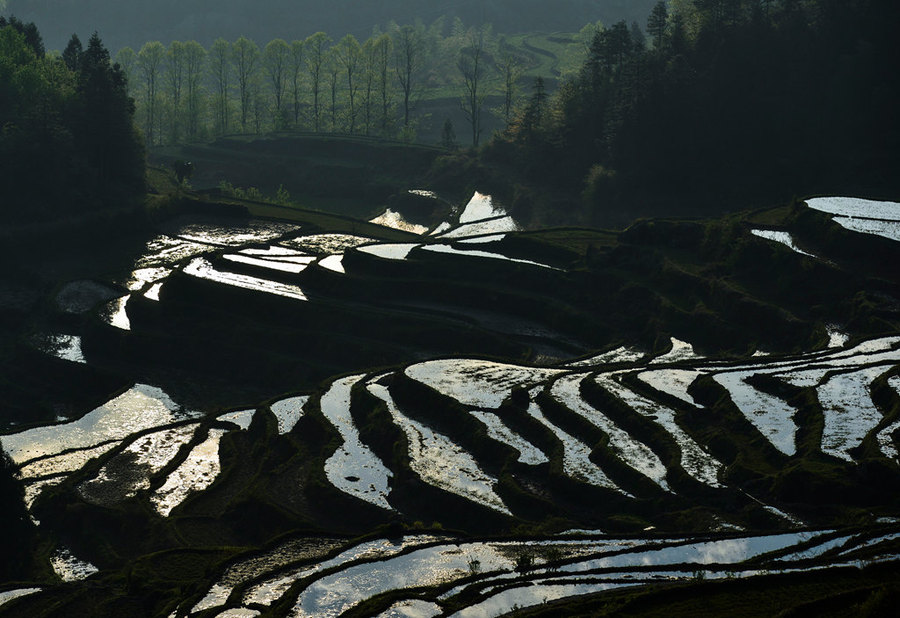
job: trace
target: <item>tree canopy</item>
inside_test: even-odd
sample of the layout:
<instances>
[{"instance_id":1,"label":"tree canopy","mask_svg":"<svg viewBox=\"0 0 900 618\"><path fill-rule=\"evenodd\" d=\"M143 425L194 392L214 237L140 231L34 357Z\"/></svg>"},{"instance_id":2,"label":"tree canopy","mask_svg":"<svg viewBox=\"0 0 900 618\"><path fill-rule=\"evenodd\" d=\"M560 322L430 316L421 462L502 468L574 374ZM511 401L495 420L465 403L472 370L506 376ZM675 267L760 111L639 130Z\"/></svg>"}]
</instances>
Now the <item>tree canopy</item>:
<instances>
[{"instance_id":1,"label":"tree canopy","mask_svg":"<svg viewBox=\"0 0 900 618\"><path fill-rule=\"evenodd\" d=\"M144 191L144 161L141 141L133 126L134 103L127 95L125 76L120 67L111 63L108 52L97 35L92 36L85 50L75 36L62 58L38 54L40 37L32 23L24 29L13 23L0 28L0 183L4 189L3 215L6 222L22 222L73 214L83 210L126 204Z\"/></svg>"},{"instance_id":2,"label":"tree canopy","mask_svg":"<svg viewBox=\"0 0 900 618\"><path fill-rule=\"evenodd\" d=\"M893 180L900 155L900 126L895 110L900 88L894 74L899 63L894 27L900 17L898 3L887 0L852 0L837 3L824 0L680 0L657 4L647 19L651 48L637 45L624 21L597 31L579 74L561 86L548 122L537 132L532 117L523 112L510 131L490 146L496 161L513 159L532 177L548 178L556 188L580 188L587 221L610 223L610 216L624 222L636 215L666 214L674 203L701 213L752 206L813 192L884 190ZM636 204L644 210L631 213Z\"/></svg>"}]
</instances>

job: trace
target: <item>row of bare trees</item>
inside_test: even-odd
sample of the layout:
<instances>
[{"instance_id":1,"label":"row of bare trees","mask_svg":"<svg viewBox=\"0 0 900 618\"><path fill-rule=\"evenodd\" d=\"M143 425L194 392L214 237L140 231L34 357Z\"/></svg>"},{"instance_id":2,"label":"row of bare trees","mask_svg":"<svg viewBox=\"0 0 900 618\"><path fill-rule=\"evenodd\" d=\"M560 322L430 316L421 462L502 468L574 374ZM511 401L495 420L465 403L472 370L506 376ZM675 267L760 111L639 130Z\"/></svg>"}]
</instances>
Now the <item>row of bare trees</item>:
<instances>
[{"instance_id":1,"label":"row of bare trees","mask_svg":"<svg viewBox=\"0 0 900 618\"><path fill-rule=\"evenodd\" d=\"M158 41L147 42L136 52L130 48L122 48L115 57L126 73L140 112L138 116L149 145L200 140L233 132L254 133L292 129L357 133L413 139L416 125L415 108L425 89L461 92L460 107L471 126L472 144L477 146L482 132L482 113L488 82L505 93L504 104L496 111L508 123L513 107L517 80L524 64L521 54L493 35L489 27L469 28L456 22L445 37L439 28L418 25L392 25L387 32L377 32L362 43L349 33L336 42L320 31L303 40L274 39L261 48L254 41L242 36L232 43L219 38L207 49L195 41L175 41L167 46Z\"/></svg>"}]
</instances>

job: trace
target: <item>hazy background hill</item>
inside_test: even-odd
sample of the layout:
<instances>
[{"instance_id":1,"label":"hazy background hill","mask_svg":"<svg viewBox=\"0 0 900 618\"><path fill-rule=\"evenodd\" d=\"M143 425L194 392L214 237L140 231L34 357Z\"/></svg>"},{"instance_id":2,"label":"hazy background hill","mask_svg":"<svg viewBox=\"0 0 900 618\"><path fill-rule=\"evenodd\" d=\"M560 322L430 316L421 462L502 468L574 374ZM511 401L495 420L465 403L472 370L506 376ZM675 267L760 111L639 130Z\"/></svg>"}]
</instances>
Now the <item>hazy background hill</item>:
<instances>
[{"instance_id":1,"label":"hazy background hill","mask_svg":"<svg viewBox=\"0 0 900 618\"><path fill-rule=\"evenodd\" d=\"M320 30L337 37L349 33L362 37L367 36L375 25L383 25L391 20L408 24L417 19L429 24L444 14L450 19L458 17L468 25L490 22L498 32L558 31L576 31L588 22L600 20L608 24L621 20L644 22L655 0L557 0L551 3L541 0L330 0L153 0L0 0L3 15L14 15L27 22L36 22L43 36L47 49L62 49L73 32L85 38L96 30L110 49L116 50L127 45L136 49L149 40L159 40L165 44L173 40L196 40L206 46L219 36L231 41L242 35L261 41L279 37L289 40L303 38Z\"/></svg>"}]
</instances>

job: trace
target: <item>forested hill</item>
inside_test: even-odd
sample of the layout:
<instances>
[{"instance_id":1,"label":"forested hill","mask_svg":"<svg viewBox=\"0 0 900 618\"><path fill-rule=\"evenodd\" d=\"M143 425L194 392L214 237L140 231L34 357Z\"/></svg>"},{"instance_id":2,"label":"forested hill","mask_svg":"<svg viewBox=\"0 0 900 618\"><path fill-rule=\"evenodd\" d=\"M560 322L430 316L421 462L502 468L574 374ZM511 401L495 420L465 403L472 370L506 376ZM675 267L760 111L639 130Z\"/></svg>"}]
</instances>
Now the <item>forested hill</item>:
<instances>
[{"instance_id":1,"label":"forested hill","mask_svg":"<svg viewBox=\"0 0 900 618\"><path fill-rule=\"evenodd\" d=\"M557 0L551 4L543 0L369 0L193 0L189 2L176 0L8 0L4 14L16 16L26 22L35 22L43 34L48 49L62 49L73 32L88 33L97 30L112 50L127 46L137 48L147 40L196 40L206 46L219 36L231 41L242 35L258 40L303 38L319 30L338 36L350 33L360 37L367 36L375 25L383 26L391 20L407 24L419 19L428 24L445 15L450 20L459 17L469 26L488 21L499 32L578 30L587 22L644 21L654 0Z\"/></svg>"}]
</instances>

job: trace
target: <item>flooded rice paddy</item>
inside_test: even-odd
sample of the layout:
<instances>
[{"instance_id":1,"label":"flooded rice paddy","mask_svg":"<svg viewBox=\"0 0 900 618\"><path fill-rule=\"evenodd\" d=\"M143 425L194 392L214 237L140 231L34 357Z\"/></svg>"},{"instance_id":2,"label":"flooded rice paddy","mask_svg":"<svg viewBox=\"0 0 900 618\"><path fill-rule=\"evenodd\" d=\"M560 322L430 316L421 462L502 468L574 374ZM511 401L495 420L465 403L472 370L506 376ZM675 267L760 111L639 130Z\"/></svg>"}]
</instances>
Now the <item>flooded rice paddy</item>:
<instances>
[{"instance_id":1,"label":"flooded rice paddy","mask_svg":"<svg viewBox=\"0 0 900 618\"><path fill-rule=\"evenodd\" d=\"M371 223L420 235L425 234L428 230L427 226L412 223L406 220L401 213L392 210L388 208L379 216L369 221Z\"/></svg>"},{"instance_id":2,"label":"flooded rice paddy","mask_svg":"<svg viewBox=\"0 0 900 618\"><path fill-rule=\"evenodd\" d=\"M331 424L336 448L316 462L331 493L380 507L387 517L414 519L419 514L400 511L398 461L406 474L454 496L452 504L471 504L475 514L528 518L515 492L552 503L558 485L619 501L627 515L648 530L664 524L630 505L652 490L659 501L682 501L709 515L709 532L691 538L650 536L630 538L579 532L584 538L560 535L519 541L474 540L411 534L347 545L345 539L324 539L315 552L289 541L210 574L213 580L180 611L218 610L218 615L250 616L276 604L293 616L336 616L382 593L397 593L376 608L381 616L496 615L552 599L657 581L688 581L700 570L708 577L748 577L772 569L810 569L853 561L854 552L895 542L893 530L872 538L830 530L735 536L730 513L713 505L725 494L743 509L760 508L784 530L817 520L789 503L766 504L730 485L724 460L688 416L710 414L688 391L704 376L747 427L787 457L798 457L798 437L819 422L818 456L852 466L879 450L885 465L898 465L896 412L873 401L872 383L883 379L900 398L900 337L881 337L848 345L853 334L828 324L828 348L800 356L708 359L688 341L671 337L671 350L653 358L637 347L625 345L578 360L500 362L460 356L414 361L408 366L332 379L310 394L272 393L261 401L197 411L178 405L161 388L139 383L79 418L2 435L3 447L19 468L30 509L44 490L66 483L88 505L104 507L138 499L168 521L193 518L191 497L209 490L222 474L219 444L228 431L244 432L267 423L269 436L288 434L300 441L308 423ZM205 224L182 226L151 240L127 279L109 286L81 282L55 297L61 311L100 311L114 328L129 329L128 300L141 294L158 302L166 279L176 272L222 285L310 302L303 288L318 268L352 276L317 275L339 284L356 276L346 250L394 260L452 259L460 256L544 265L490 251L518 225L486 195L476 194L455 220L429 236L421 226L406 229L422 236L417 243L383 243L357 234L305 234L295 226L262 222L240 226ZM457 402L452 409L484 427L482 441L516 450L506 464L534 479L503 473L476 448L466 448L395 401L388 385L411 379ZM370 410L352 407L351 389L364 389L409 447L392 460L379 458L370 429L355 422ZM828 202L818 206L871 228L900 222L896 205ZM61 547L50 560L62 581L78 581L98 570ZM43 350L65 360L85 364L80 335L52 335ZM682 488L669 468L680 469L716 498L708 500ZM807 389L814 422L787 401L789 388ZM607 523L571 514L570 528L617 530ZM752 233L800 251L786 232ZM0 592L0 604L40 591L29 587ZM616 402L615 413L597 402L598 393ZM273 279L244 273L271 270ZM652 440L634 427L653 427ZM297 427L310 399L309 418Z\"/></svg>"},{"instance_id":3,"label":"flooded rice paddy","mask_svg":"<svg viewBox=\"0 0 900 618\"><path fill-rule=\"evenodd\" d=\"M446 436L403 414L395 404L387 388L377 383L370 383L367 387L370 393L385 403L396 424L405 432L409 445L410 466L423 481L434 486L506 514L511 514L507 507L495 492L496 479L482 471L474 457Z\"/></svg>"},{"instance_id":4,"label":"flooded rice paddy","mask_svg":"<svg viewBox=\"0 0 900 618\"><path fill-rule=\"evenodd\" d=\"M832 219L844 228L856 232L881 236L896 241L900 241L900 203L845 197L825 197L805 200L810 208L835 215Z\"/></svg>"},{"instance_id":5,"label":"flooded rice paddy","mask_svg":"<svg viewBox=\"0 0 900 618\"><path fill-rule=\"evenodd\" d=\"M168 516L171 511L185 500L190 494L201 491L213 483L221 470L218 452L219 442L225 431L220 429L211 429L206 440L194 447L179 467L171 473L164 484L155 491L151 497L151 501L161 515Z\"/></svg>"},{"instance_id":6,"label":"flooded rice paddy","mask_svg":"<svg viewBox=\"0 0 900 618\"><path fill-rule=\"evenodd\" d=\"M595 534L579 539L553 537L515 542L467 540L411 535L395 540L379 539L352 546L333 558L282 572L251 587L231 610L251 609L255 606L273 606L299 584L299 593L288 615L302 617L338 616L379 595L392 593L378 616L439 615L470 616L500 616L514 609L537 605L551 599L654 582L684 582L698 579L745 578L771 572L794 572L847 564L839 548L869 546L894 538L896 533L869 540L859 534L836 535L828 529L781 534L740 536L698 541L675 538L619 538ZM192 611L226 606L232 587L219 581ZM265 556L259 557L258 564L265 564Z\"/></svg>"},{"instance_id":7,"label":"flooded rice paddy","mask_svg":"<svg viewBox=\"0 0 900 618\"><path fill-rule=\"evenodd\" d=\"M649 447L634 438L605 415L583 400L579 390L582 381L588 378L588 374L571 374L555 380L550 391L551 396L604 432L609 438L609 448L625 463L658 484L662 489L669 490L666 478L667 469Z\"/></svg>"},{"instance_id":8,"label":"flooded rice paddy","mask_svg":"<svg viewBox=\"0 0 900 618\"><path fill-rule=\"evenodd\" d=\"M393 509L388 501L390 478L394 475L371 450L361 442L359 433L355 426L350 413L350 392L353 386L362 379L365 375L358 375L336 380L322 396L320 402L320 407L323 414L335 427L341 435L343 443L325 463L325 475L333 485L346 493L388 510Z\"/></svg>"},{"instance_id":9,"label":"flooded rice paddy","mask_svg":"<svg viewBox=\"0 0 900 618\"><path fill-rule=\"evenodd\" d=\"M279 434L284 434L290 432L298 422L303 413L303 408L309 399L309 396L297 396L284 399L271 404L270 408L276 418Z\"/></svg>"},{"instance_id":10,"label":"flooded rice paddy","mask_svg":"<svg viewBox=\"0 0 900 618\"><path fill-rule=\"evenodd\" d=\"M816 257L816 256L800 249L796 244L790 232L770 230L754 229L750 232L755 236L782 244L799 254L811 257Z\"/></svg>"}]
</instances>

